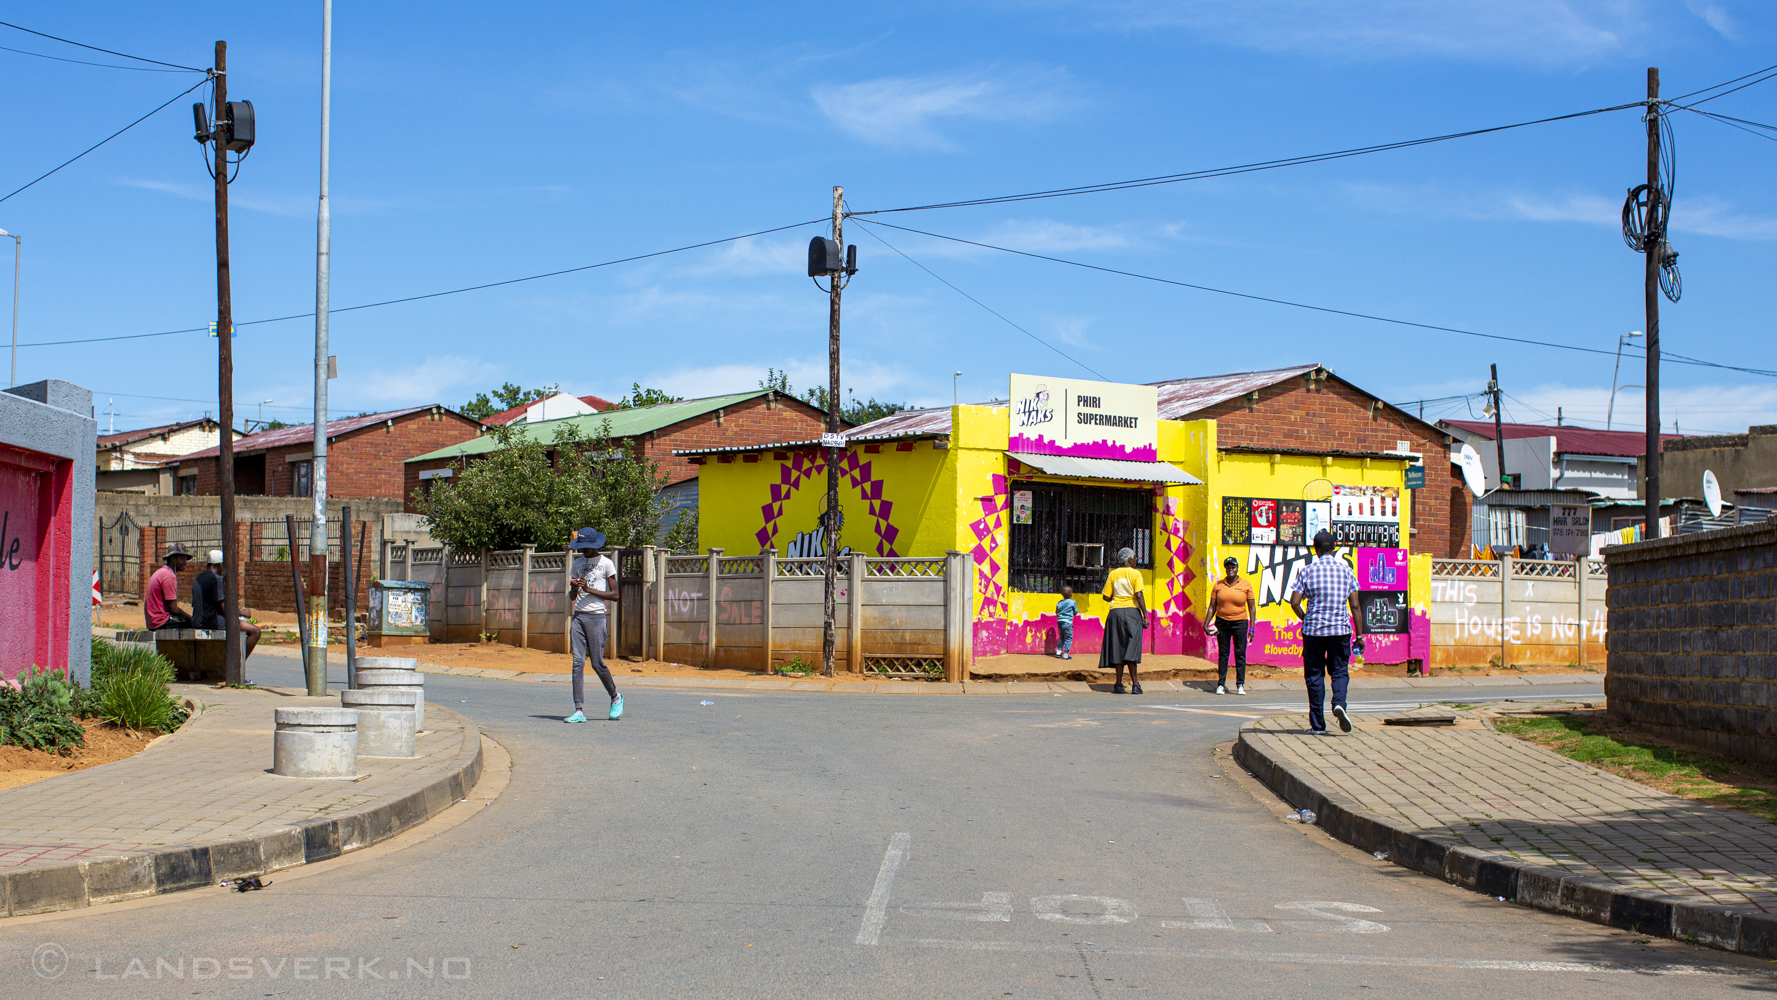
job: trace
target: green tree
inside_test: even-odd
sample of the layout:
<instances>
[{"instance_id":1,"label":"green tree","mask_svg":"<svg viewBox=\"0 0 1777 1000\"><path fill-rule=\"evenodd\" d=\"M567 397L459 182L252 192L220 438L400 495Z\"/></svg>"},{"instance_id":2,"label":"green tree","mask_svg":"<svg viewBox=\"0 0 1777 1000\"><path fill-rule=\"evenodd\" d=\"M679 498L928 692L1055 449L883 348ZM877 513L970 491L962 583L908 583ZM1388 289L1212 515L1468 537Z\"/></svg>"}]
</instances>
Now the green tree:
<instances>
[{"instance_id":1,"label":"green tree","mask_svg":"<svg viewBox=\"0 0 1777 1000\"><path fill-rule=\"evenodd\" d=\"M457 549L514 549L530 543L546 551L560 550L578 528L591 525L603 531L612 545L630 547L654 542L668 502L658 495L667 477L651 459L637 456L628 442L611 439L607 422L590 438L571 425L559 425L550 444L509 425L492 430L498 447L474 463L461 462L451 482L435 482L429 496L416 491L412 502L428 519L433 537Z\"/></svg>"},{"instance_id":2,"label":"green tree","mask_svg":"<svg viewBox=\"0 0 1777 1000\"><path fill-rule=\"evenodd\" d=\"M847 390L848 400L840 410L841 419L854 426L865 424L908 408L905 403L881 402L872 397L866 401L858 400L852 390ZM829 409L829 392L826 386L818 386L806 390L800 397L805 401L824 410Z\"/></svg>"},{"instance_id":3,"label":"green tree","mask_svg":"<svg viewBox=\"0 0 1777 1000\"><path fill-rule=\"evenodd\" d=\"M760 388L766 390L774 390L785 395L794 395L787 372L780 371L774 368L769 368L767 379L761 380L758 384Z\"/></svg>"},{"instance_id":4,"label":"green tree","mask_svg":"<svg viewBox=\"0 0 1777 1000\"><path fill-rule=\"evenodd\" d=\"M699 513L697 508L693 507L684 511L668 531L662 544L677 553L694 554L699 550Z\"/></svg>"},{"instance_id":5,"label":"green tree","mask_svg":"<svg viewBox=\"0 0 1777 1000\"><path fill-rule=\"evenodd\" d=\"M639 408L683 401L683 397L674 396L662 390L642 387L637 383L632 383L632 392L609 407L612 410Z\"/></svg>"},{"instance_id":6,"label":"green tree","mask_svg":"<svg viewBox=\"0 0 1777 1000\"><path fill-rule=\"evenodd\" d=\"M482 420L514 407L535 402L557 394L560 390L558 385L527 390L511 382L507 382L491 392L480 393L473 399L459 408L458 412L475 420Z\"/></svg>"}]
</instances>

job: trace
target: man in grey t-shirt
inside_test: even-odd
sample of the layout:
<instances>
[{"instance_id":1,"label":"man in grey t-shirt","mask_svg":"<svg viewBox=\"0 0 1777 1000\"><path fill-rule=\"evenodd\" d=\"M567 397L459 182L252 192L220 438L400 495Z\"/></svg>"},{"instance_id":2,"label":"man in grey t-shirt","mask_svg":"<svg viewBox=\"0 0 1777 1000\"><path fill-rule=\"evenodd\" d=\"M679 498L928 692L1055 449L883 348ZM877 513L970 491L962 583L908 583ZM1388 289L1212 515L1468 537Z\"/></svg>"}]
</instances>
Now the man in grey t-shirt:
<instances>
[{"instance_id":1,"label":"man in grey t-shirt","mask_svg":"<svg viewBox=\"0 0 1777 1000\"><path fill-rule=\"evenodd\" d=\"M611 699L608 719L617 721L623 713L623 701L603 660L608 631L609 615L607 601L614 602L618 599L615 583L617 570L613 562L598 551L606 544L606 536L595 528L587 527L579 530L569 546L573 561L570 572L570 599L573 605L568 628L572 658L572 688L575 710L564 722L581 723L588 721L584 713L584 664L588 658Z\"/></svg>"}]
</instances>

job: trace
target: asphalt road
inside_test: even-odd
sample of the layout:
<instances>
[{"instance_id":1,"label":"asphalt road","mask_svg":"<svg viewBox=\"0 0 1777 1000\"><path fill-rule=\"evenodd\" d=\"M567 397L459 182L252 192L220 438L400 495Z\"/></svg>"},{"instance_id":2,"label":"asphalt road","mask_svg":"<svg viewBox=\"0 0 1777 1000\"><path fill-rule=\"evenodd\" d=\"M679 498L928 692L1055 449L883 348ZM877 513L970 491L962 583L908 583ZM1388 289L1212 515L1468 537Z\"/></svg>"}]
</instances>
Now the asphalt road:
<instances>
[{"instance_id":1,"label":"asphalt road","mask_svg":"<svg viewBox=\"0 0 1777 1000\"><path fill-rule=\"evenodd\" d=\"M430 674L427 697L467 713L512 753L512 784L498 801L462 824L406 849L243 895L205 889L133 909L96 909L43 922L0 921L0 996L13 997L329 996L937 998L1278 997L1319 993L1412 998L1519 996L1694 998L1777 988L1769 964L1588 925L1483 898L1376 861L1281 819L1211 756L1247 716L1297 705L1284 697L1066 695L929 697L631 690L623 722L564 726L566 687ZM68 970L52 981L36 974L31 959L51 944L68 954ZM264 656L252 668L262 682L295 683L291 664ZM1367 696L1361 704L1406 703L1399 691ZM1598 697L1596 685L1538 696Z\"/></svg>"}]
</instances>

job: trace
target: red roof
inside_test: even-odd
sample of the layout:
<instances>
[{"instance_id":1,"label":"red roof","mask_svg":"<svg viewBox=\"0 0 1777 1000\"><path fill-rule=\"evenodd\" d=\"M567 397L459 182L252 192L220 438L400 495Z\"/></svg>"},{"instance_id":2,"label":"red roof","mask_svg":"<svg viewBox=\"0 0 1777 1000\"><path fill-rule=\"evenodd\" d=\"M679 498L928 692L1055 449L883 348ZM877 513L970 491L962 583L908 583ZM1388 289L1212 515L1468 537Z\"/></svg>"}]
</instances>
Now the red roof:
<instances>
[{"instance_id":1,"label":"red roof","mask_svg":"<svg viewBox=\"0 0 1777 1000\"><path fill-rule=\"evenodd\" d=\"M98 435L97 446L101 450L112 446L131 443L151 437L176 432L186 428L215 422L209 418L205 418L110 434Z\"/></svg>"},{"instance_id":2,"label":"red roof","mask_svg":"<svg viewBox=\"0 0 1777 1000\"><path fill-rule=\"evenodd\" d=\"M236 455L304 444L312 446L314 439L312 423L295 425L237 438L233 441L233 450ZM433 409L433 404L388 411L332 421L327 424L327 436L330 440L339 436L390 420ZM219 456L220 450L218 446L194 452L171 460L171 462Z\"/></svg>"},{"instance_id":3,"label":"red roof","mask_svg":"<svg viewBox=\"0 0 1777 1000\"><path fill-rule=\"evenodd\" d=\"M1505 440L1553 436L1557 453L1585 455L1638 456L1645 454L1646 435L1643 431L1621 431L1514 423L1503 423L1501 429ZM1446 420L1440 422L1489 439L1494 440L1494 424L1490 421ZM1661 434L1662 441L1680 439L1682 434Z\"/></svg>"},{"instance_id":4,"label":"red roof","mask_svg":"<svg viewBox=\"0 0 1777 1000\"><path fill-rule=\"evenodd\" d=\"M518 405L484 419L482 423L489 426L503 426L523 415L538 400L527 403ZM615 404L600 397L590 395L576 397L596 411L603 411L611 409Z\"/></svg>"}]
</instances>

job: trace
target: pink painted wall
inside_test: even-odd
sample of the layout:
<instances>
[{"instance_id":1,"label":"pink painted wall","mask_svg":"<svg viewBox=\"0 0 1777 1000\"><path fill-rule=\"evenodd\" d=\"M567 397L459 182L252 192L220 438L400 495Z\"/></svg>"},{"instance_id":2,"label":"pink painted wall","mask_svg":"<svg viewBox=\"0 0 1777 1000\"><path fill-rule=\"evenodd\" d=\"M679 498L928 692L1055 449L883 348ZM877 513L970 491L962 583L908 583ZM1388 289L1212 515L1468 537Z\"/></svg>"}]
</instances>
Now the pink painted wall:
<instances>
[{"instance_id":1,"label":"pink painted wall","mask_svg":"<svg viewBox=\"0 0 1777 1000\"><path fill-rule=\"evenodd\" d=\"M66 669L68 662L68 592L73 531L70 480L71 463L25 450L0 447L0 680L13 681L32 666Z\"/></svg>"}]
</instances>

